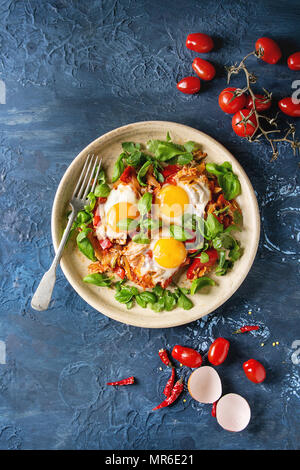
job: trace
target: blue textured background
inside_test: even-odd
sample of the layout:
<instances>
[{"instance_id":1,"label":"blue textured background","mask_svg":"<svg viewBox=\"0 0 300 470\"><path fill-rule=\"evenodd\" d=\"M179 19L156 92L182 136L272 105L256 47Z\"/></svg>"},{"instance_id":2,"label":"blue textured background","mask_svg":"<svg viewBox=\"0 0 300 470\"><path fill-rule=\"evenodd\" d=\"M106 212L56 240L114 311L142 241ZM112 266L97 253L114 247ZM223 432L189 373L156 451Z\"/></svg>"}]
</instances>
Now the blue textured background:
<instances>
[{"instance_id":1,"label":"blue textured background","mask_svg":"<svg viewBox=\"0 0 300 470\"><path fill-rule=\"evenodd\" d=\"M250 68L257 72L262 86L273 91L275 98L291 95L291 80L300 79L300 75L287 69L286 56L300 49L299 25L300 11L299 1L195 1L153 0L149 1L1 0L0 5L0 77L6 85L6 104L0 104L1 204L0 235L1 288L0 307L0 339L6 346L6 364L0 364L0 449L294 449L300 446L300 365L292 363L293 341L300 340L299 315L299 183L298 160L286 146L281 147L278 162L270 163L269 147L246 143L232 133L231 118L218 109L216 97L225 86L224 65L238 61L253 48L255 40L262 35L270 35L277 39L284 52L284 60L274 67L250 58ZM155 119L176 121L195 127L216 138L236 156L247 172L257 193L262 219L262 233L256 260L245 282L232 298L212 315L186 326L163 330L149 330L126 326L102 316L80 299L59 270L51 308L41 314L30 309L31 297L43 272L48 268L53 255L50 231L50 212L56 188L65 170L79 151L99 135L130 122ZM249 427L243 433L233 434L222 430L210 414L210 407L193 401L187 393L171 408L154 413L149 410L161 400L162 388L169 375L158 359L157 352L160 347L181 343L204 350L217 335L230 338L232 345L228 361L219 368L225 392L242 393L248 400L254 413ZM184 48L187 33L198 31L212 34L218 47L206 57L217 65L219 77L204 86L197 96L185 96L176 90L176 81L190 73L194 53ZM240 364L250 356L261 360L267 368L267 380L261 385L252 384L245 377ZM104 386L106 380L131 375L138 377L137 385L117 390ZM231 332L244 323L257 323L263 327L259 332L232 337ZM235 78L233 84L242 85L242 78Z\"/></svg>"}]
</instances>

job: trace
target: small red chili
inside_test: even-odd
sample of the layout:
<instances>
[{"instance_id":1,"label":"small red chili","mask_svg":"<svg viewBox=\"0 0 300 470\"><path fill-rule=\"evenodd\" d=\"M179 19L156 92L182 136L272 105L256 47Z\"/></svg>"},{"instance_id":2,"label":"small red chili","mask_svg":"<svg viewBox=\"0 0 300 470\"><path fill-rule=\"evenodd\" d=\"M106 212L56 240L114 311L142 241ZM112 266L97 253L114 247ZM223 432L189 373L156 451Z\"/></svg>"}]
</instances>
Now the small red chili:
<instances>
[{"instance_id":1,"label":"small red chili","mask_svg":"<svg viewBox=\"0 0 300 470\"><path fill-rule=\"evenodd\" d=\"M166 349L160 349L158 353L160 358L164 364L171 367L172 365L169 359Z\"/></svg>"},{"instance_id":2,"label":"small red chili","mask_svg":"<svg viewBox=\"0 0 300 470\"><path fill-rule=\"evenodd\" d=\"M246 325L233 332L233 334L245 333L246 332L258 330L260 327L256 325Z\"/></svg>"},{"instance_id":3,"label":"small red chili","mask_svg":"<svg viewBox=\"0 0 300 470\"><path fill-rule=\"evenodd\" d=\"M130 180L132 176L136 174L134 167L130 166L127 166L120 177L120 180L125 183L129 183Z\"/></svg>"},{"instance_id":4,"label":"small red chili","mask_svg":"<svg viewBox=\"0 0 300 470\"><path fill-rule=\"evenodd\" d=\"M166 384L166 385L163 392L166 397L169 397L171 394L172 390L174 386L175 378L175 369L176 368L172 367L172 372L170 377Z\"/></svg>"},{"instance_id":5,"label":"small red chili","mask_svg":"<svg viewBox=\"0 0 300 470\"><path fill-rule=\"evenodd\" d=\"M185 347L179 345L175 345L172 351L172 356L182 364L188 367L193 368L197 368L201 366L202 364L202 358L199 352L191 348Z\"/></svg>"},{"instance_id":6,"label":"small red chili","mask_svg":"<svg viewBox=\"0 0 300 470\"><path fill-rule=\"evenodd\" d=\"M121 267L116 267L114 270L115 273L122 279L124 279L125 275L125 270Z\"/></svg>"},{"instance_id":7,"label":"small red chili","mask_svg":"<svg viewBox=\"0 0 300 470\"><path fill-rule=\"evenodd\" d=\"M172 404L179 396L182 392L184 388L183 379L181 378L176 382L174 387L169 397L167 397L164 401L154 408L152 409L153 411L159 409L166 407Z\"/></svg>"},{"instance_id":8,"label":"small red chili","mask_svg":"<svg viewBox=\"0 0 300 470\"><path fill-rule=\"evenodd\" d=\"M134 378L133 376L130 377L125 379L119 380L121 381L110 382L105 385L107 385L111 386L120 385L126 385L133 384L135 379Z\"/></svg>"},{"instance_id":9,"label":"small red chili","mask_svg":"<svg viewBox=\"0 0 300 470\"><path fill-rule=\"evenodd\" d=\"M105 250L106 250L112 247L113 245L111 241L107 238L106 239L99 241L99 243L102 249Z\"/></svg>"},{"instance_id":10,"label":"small red chili","mask_svg":"<svg viewBox=\"0 0 300 470\"><path fill-rule=\"evenodd\" d=\"M216 408L217 402L218 401L214 402L212 406L211 414L215 419L216 417Z\"/></svg>"}]
</instances>

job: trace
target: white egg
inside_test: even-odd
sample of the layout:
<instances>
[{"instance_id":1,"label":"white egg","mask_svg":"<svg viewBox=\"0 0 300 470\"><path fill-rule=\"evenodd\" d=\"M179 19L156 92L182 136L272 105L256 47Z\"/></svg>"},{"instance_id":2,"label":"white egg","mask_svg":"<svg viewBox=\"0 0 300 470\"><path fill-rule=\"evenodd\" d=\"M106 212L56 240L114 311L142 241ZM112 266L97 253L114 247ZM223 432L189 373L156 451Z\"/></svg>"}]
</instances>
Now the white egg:
<instances>
[{"instance_id":1,"label":"white egg","mask_svg":"<svg viewBox=\"0 0 300 470\"><path fill-rule=\"evenodd\" d=\"M96 213L100 216L101 221L96 228L96 235L99 240L102 240L107 237L112 240L115 240L122 244L126 244L127 235L127 231L116 231L116 223L123 218L124 219L131 216L135 218L137 210L138 198L130 184L120 184L114 189L112 189L107 198L106 203L98 205ZM113 224L111 224L111 216L114 206L116 211L115 216L113 220ZM127 211L127 207L131 205L129 213Z\"/></svg>"},{"instance_id":2,"label":"white egg","mask_svg":"<svg viewBox=\"0 0 300 470\"><path fill-rule=\"evenodd\" d=\"M237 432L241 431L246 428L249 423L251 416L251 410L249 405L247 401L241 395L230 393L223 396L218 402L216 406L216 418L221 427L228 431Z\"/></svg>"},{"instance_id":3,"label":"white egg","mask_svg":"<svg viewBox=\"0 0 300 470\"><path fill-rule=\"evenodd\" d=\"M189 378L188 383L188 389L191 396L196 400L202 403L213 403L219 399L222 393L222 386L221 381L219 375L215 369L209 366L203 366L193 371Z\"/></svg>"}]
</instances>

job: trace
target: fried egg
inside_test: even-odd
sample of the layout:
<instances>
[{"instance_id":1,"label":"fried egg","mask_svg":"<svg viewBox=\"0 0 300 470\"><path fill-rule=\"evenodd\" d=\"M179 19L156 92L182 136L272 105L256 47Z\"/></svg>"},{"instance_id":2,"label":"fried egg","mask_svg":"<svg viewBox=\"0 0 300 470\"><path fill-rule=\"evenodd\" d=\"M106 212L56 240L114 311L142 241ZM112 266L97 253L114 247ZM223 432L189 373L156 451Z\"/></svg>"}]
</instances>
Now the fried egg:
<instances>
[{"instance_id":1,"label":"fried egg","mask_svg":"<svg viewBox=\"0 0 300 470\"><path fill-rule=\"evenodd\" d=\"M139 216L138 207L137 209L138 199L136 193L130 185L131 184L119 184L116 188L112 189L107 198L106 202L98 205L96 212L100 217L101 221L96 228L96 235L99 240L102 240L107 237L111 240L116 241L121 244L125 244L127 237L127 231L120 229L118 225L119 222L124 219L135 219Z\"/></svg>"},{"instance_id":2,"label":"fried egg","mask_svg":"<svg viewBox=\"0 0 300 470\"><path fill-rule=\"evenodd\" d=\"M200 177L190 183L179 180L176 185L172 184L165 184L156 195L155 201L158 206L158 212L163 221L166 222L181 225L182 221L182 216L188 214L196 214L199 218L203 216L206 204L208 203L211 198L210 190L204 180Z\"/></svg>"},{"instance_id":3,"label":"fried egg","mask_svg":"<svg viewBox=\"0 0 300 470\"><path fill-rule=\"evenodd\" d=\"M168 230L163 230L159 235L159 233L151 240L150 244L137 244L131 241L126 251L126 255L131 267L139 279L150 273L154 285L158 283L162 283L162 285L177 272L180 267L185 261L187 256L187 252L184 243L171 238Z\"/></svg>"}]
</instances>

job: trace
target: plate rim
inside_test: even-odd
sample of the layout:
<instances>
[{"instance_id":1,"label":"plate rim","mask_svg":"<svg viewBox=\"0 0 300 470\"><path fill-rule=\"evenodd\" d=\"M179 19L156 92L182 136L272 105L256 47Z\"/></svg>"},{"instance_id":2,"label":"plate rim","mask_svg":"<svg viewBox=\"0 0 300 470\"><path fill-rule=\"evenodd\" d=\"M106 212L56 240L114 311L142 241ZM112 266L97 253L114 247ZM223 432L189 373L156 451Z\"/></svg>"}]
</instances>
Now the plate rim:
<instances>
[{"instance_id":1,"label":"plate rim","mask_svg":"<svg viewBox=\"0 0 300 470\"><path fill-rule=\"evenodd\" d=\"M178 126L181 128L191 130L199 134L200 139L202 135L210 142L217 146L232 159L235 164L244 178L252 195L252 201L254 205L255 219L256 224L255 233L254 247L251 258L248 263L248 268L237 284L232 292L224 297L217 306L210 308L205 314L200 316L196 313L186 321L180 320L173 323L168 322L157 325L142 324L134 319L131 321L125 321L120 318L120 314L113 312L104 306L100 309L95 303L85 292L84 288L77 289L74 285L63 258L60 260L60 266L67 280L79 296L98 312L112 319L128 325L144 328L158 329L163 328L169 328L187 324L197 320L211 313L224 304L234 295L246 278L252 266L258 250L261 228L261 224L259 208L254 189L248 176L240 163L226 147L218 141L209 135L201 131L190 126L172 121L150 120L152 121L139 121L124 125L107 132L96 138L80 151L68 166L60 181L56 191L52 207L51 216L51 232L52 240L55 252L57 252L59 242L56 237L57 228L56 223L57 219L56 215L59 211L59 202L62 191L76 161L81 159L83 155L89 153L90 149L102 141L110 138L122 131L130 130L131 128L142 127L146 125ZM174 316L175 321L177 316Z\"/></svg>"}]
</instances>

